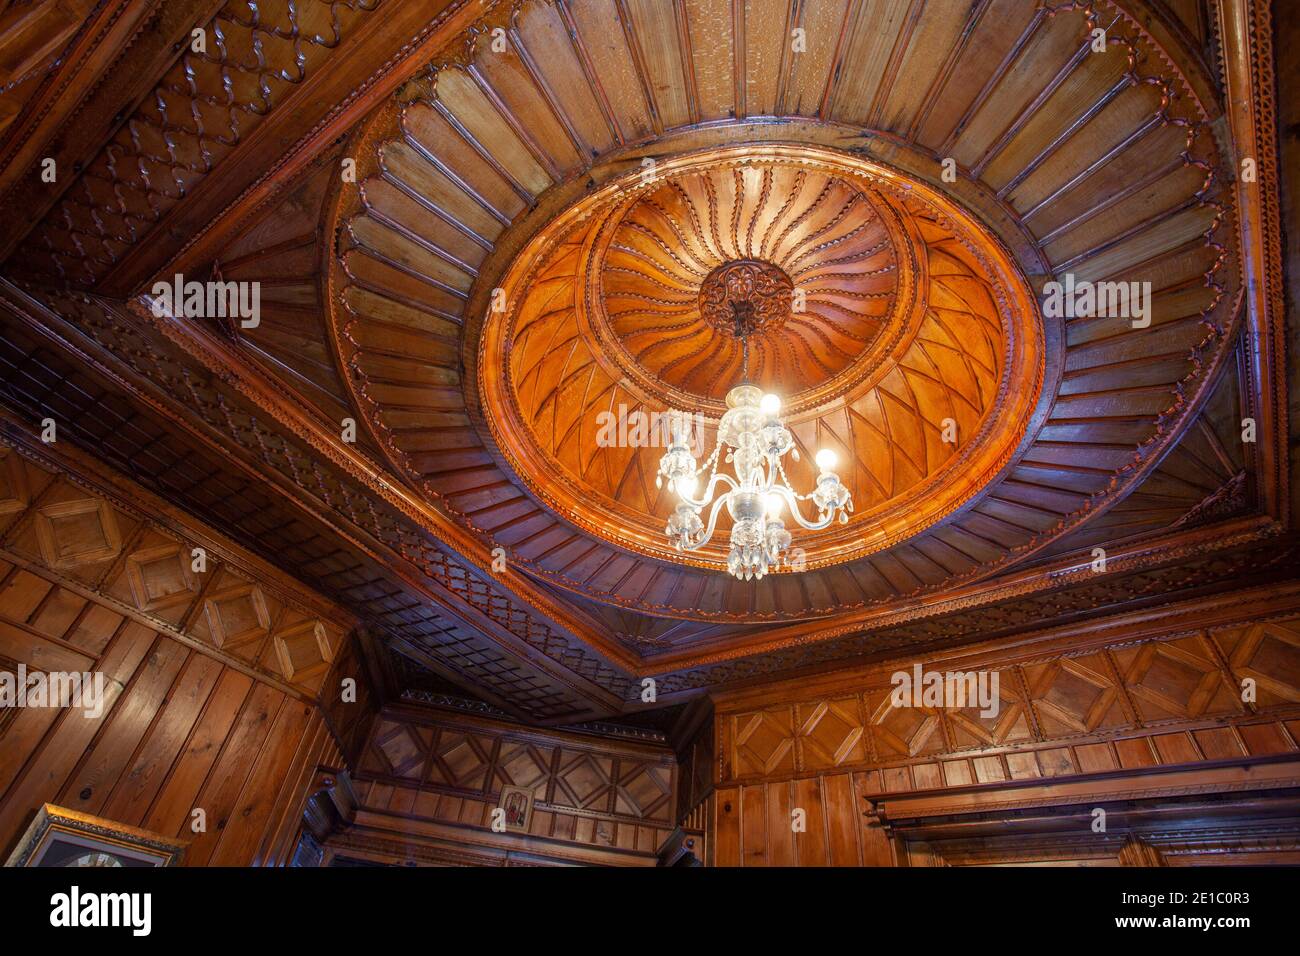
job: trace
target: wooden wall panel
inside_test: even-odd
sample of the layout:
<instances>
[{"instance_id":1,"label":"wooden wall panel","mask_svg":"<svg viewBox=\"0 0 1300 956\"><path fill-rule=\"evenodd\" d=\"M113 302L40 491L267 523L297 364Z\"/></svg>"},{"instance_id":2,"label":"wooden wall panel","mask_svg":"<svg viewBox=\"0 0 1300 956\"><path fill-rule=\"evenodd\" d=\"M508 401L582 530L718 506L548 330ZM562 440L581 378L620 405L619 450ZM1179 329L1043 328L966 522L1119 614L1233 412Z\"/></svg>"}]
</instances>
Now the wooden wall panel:
<instances>
[{"instance_id":1,"label":"wooden wall panel","mask_svg":"<svg viewBox=\"0 0 1300 956\"><path fill-rule=\"evenodd\" d=\"M341 755L316 706L252 678L138 622L123 620L103 636L106 647L98 658L75 654L58 640L38 638L24 622L0 617L6 655L31 669L97 671L105 674L106 698L103 714L93 718L68 710L27 708L20 710L0 743L0 853L8 853L43 803L48 802L190 841L186 865L263 863L269 832L284 822L286 804L296 805L296 826L305 792L290 792L285 781L301 779L303 766L340 763ZM190 829L194 809L206 812L207 832L196 834ZM0 559L0 573L8 577L7 596L16 584L13 565Z\"/></svg>"},{"instance_id":2,"label":"wooden wall panel","mask_svg":"<svg viewBox=\"0 0 1300 956\"><path fill-rule=\"evenodd\" d=\"M372 848L380 857L427 863L438 859L433 845L457 847L456 853L525 852L532 857L571 862L653 866L656 853L676 826L677 764L673 751L659 745L539 729L450 712L435 714L398 706L384 711L376 721L353 781L359 806L356 825L337 839L357 854ZM528 832L491 833L491 814L503 786L520 786L534 793L534 808Z\"/></svg>"},{"instance_id":3,"label":"wooden wall panel","mask_svg":"<svg viewBox=\"0 0 1300 956\"><path fill-rule=\"evenodd\" d=\"M919 661L926 672L998 673L1000 713L983 718L975 708L894 707L889 699L893 673L912 672L912 659L715 693L716 784L709 836L716 865L920 865L1015 861L1124 865L1136 856L1110 837L1087 840L1091 808L1130 798L1159 820L1143 826L1156 851L1186 863L1209 855L1256 862L1300 856L1300 804L1282 796L1300 785L1300 624L1293 594L1243 595L1240 619L1164 634L1146 624L1026 639L1017 648L993 648ZM1241 811L1211 840L1203 829L1204 808L1180 809L1194 795L1245 793ZM974 814L990 832L985 843L973 838ZM1043 819L1022 820L1027 807L1046 807ZM1242 700L1242 682L1255 681L1255 698ZM791 811L803 810L805 830L794 830ZM1268 802L1268 820L1251 807ZM1050 834L1053 813L1063 833ZM1005 816L1005 831L988 822Z\"/></svg>"},{"instance_id":4,"label":"wooden wall panel","mask_svg":"<svg viewBox=\"0 0 1300 956\"><path fill-rule=\"evenodd\" d=\"M346 767L345 748L355 755L367 734L375 703L355 645L343 640L346 618L317 596L305 595L243 553L218 545L211 530L174 524L142 498L138 508L72 473L0 448L6 482L0 510L0 669L103 674L104 704L99 714L48 707L8 708L0 725L0 858L5 857L45 802L187 840L186 865L284 864L296 843L308 789L319 767ZM207 570L190 573L190 541L201 541L209 550ZM338 690L343 676L357 677L357 702L344 704ZM197 808L207 817L204 833L191 828Z\"/></svg>"}]
</instances>

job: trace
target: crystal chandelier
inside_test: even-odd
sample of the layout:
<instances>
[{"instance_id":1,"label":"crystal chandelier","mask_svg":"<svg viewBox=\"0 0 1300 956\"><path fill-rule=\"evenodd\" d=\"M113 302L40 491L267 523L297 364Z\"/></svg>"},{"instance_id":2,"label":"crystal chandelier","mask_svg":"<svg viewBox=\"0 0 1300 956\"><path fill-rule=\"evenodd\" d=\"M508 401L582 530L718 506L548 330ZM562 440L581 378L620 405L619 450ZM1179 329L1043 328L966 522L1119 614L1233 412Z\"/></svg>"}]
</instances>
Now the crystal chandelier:
<instances>
[{"instance_id":1,"label":"crystal chandelier","mask_svg":"<svg viewBox=\"0 0 1300 956\"><path fill-rule=\"evenodd\" d=\"M726 397L727 410L719 421L717 445L710 456L700 465L690 450L687 415L679 412L671 417L671 444L661 459L656 484L661 487L664 478L680 500L666 525L666 534L678 552L695 551L710 541L723 505L733 520L727 565L730 573L742 581L760 578L786 561L792 538L780 516L786 506L796 524L810 531L824 529L838 517L843 524L852 510L851 495L834 471L836 454L824 448L814 456L819 472L813 492L798 495L787 480L782 459L788 452L796 462L799 458L792 435L779 418L780 399L748 382L748 337L764 318L755 311L755 299L770 303L772 296L762 295L766 263L727 263L728 274L706 278L705 291L730 310L731 332L742 344L742 382L731 388ZM818 512L813 521L802 516L800 502L811 499ZM719 470L720 463L733 466L734 477ZM719 484L727 490L715 498ZM701 515L708 508L707 524ZM702 480L703 492L696 498Z\"/></svg>"}]
</instances>

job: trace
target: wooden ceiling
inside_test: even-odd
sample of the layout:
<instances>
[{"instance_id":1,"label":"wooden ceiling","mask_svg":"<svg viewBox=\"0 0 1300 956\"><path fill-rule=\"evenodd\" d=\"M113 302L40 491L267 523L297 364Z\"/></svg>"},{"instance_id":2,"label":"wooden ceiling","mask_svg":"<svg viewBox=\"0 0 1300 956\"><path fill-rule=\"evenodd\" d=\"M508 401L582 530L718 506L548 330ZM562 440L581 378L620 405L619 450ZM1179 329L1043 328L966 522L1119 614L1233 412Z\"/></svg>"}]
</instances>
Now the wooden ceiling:
<instances>
[{"instance_id":1,"label":"wooden ceiling","mask_svg":"<svg viewBox=\"0 0 1300 956\"><path fill-rule=\"evenodd\" d=\"M656 676L669 700L712 684L915 646L979 639L1085 612L1230 586L1234 567L1276 575L1286 548L1286 422L1275 208L1269 220L1269 181L1236 176L1243 150L1267 162L1249 120L1261 107L1222 51L1224 15L1211 3L858 0L541 0L398 4L388 0L95 4L87 27L37 51L22 37L33 12L0 8L0 64L28 85L5 81L3 270L5 403L21 422L114 408L118 429L80 422L76 439L132 476L234 533L358 613L384 646L513 715L558 723L634 709L641 676ZM836 448L857 507L851 524L803 539L808 569L743 584L720 572L714 551L686 562L661 540L668 499L653 483L660 448L602 448L595 439L599 411L716 410L740 369L735 338L709 314L709 274L735 260L757 261L806 294L806 311L776 317L754 341L753 373L782 396L805 461L790 477L808 484L811 451ZM262 324L237 332L150 312L141 294L173 273L262 283ZM1043 284L1068 273L1078 280L1151 282L1151 323L1044 315ZM232 498L168 473L188 456L229 487L262 481L260 523ZM1097 546L1123 574L1091 572ZM54 183L39 178L45 154L63 170ZM1257 441L1241 441L1242 418L1258 422ZM359 423L356 443L340 439L344 419ZM942 441L943 419L956 420L958 441Z\"/></svg>"}]
</instances>

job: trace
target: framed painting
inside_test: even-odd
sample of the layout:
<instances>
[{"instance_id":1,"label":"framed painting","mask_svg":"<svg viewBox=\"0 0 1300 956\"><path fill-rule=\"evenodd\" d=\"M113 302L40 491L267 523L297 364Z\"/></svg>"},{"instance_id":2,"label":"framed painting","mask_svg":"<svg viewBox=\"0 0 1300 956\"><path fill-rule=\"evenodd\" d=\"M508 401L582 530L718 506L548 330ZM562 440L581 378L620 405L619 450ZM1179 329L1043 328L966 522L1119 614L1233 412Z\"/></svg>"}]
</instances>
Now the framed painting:
<instances>
[{"instance_id":1,"label":"framed painting","mask_svg":"<svg viewBox=\"0 0 1300 956\"><path fill-rule=\"evenodd\" d=\"M183 857L186 842L51 804L44 804L5 864L9 867L161 867L177 865Z\"/></svg>"},{"instance_id":2,"label":"framed painting","mask_svg":"<svg viewBox=\"0 0 1300 956\"><path fill-rule=\"evenodd\" d=\"M505 811L505 828L510 831L527 831L530 825L533 806L533 791L520 787L506 786L501 789L499 806Z\"/></svg>"}]
</instances>

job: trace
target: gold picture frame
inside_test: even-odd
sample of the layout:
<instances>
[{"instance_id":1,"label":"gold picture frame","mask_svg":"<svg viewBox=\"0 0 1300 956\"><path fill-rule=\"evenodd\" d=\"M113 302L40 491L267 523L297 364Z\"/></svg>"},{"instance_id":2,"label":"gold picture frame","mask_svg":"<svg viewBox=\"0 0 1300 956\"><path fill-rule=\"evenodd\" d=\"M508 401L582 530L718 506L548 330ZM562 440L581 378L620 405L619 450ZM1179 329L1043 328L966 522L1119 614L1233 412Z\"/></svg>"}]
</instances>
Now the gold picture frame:
<instances>
[{"instance_id":1,"label":"gold picture frame","mask_svg":"<svg viewBox=\"0 0 1300 956\"><path fill-rule=\"evenodd\" d=\"M178 865L186 851L187 842L51 804L44 804L6 862L5 867L162 867Z\"/></svg>"}]
</instances>

